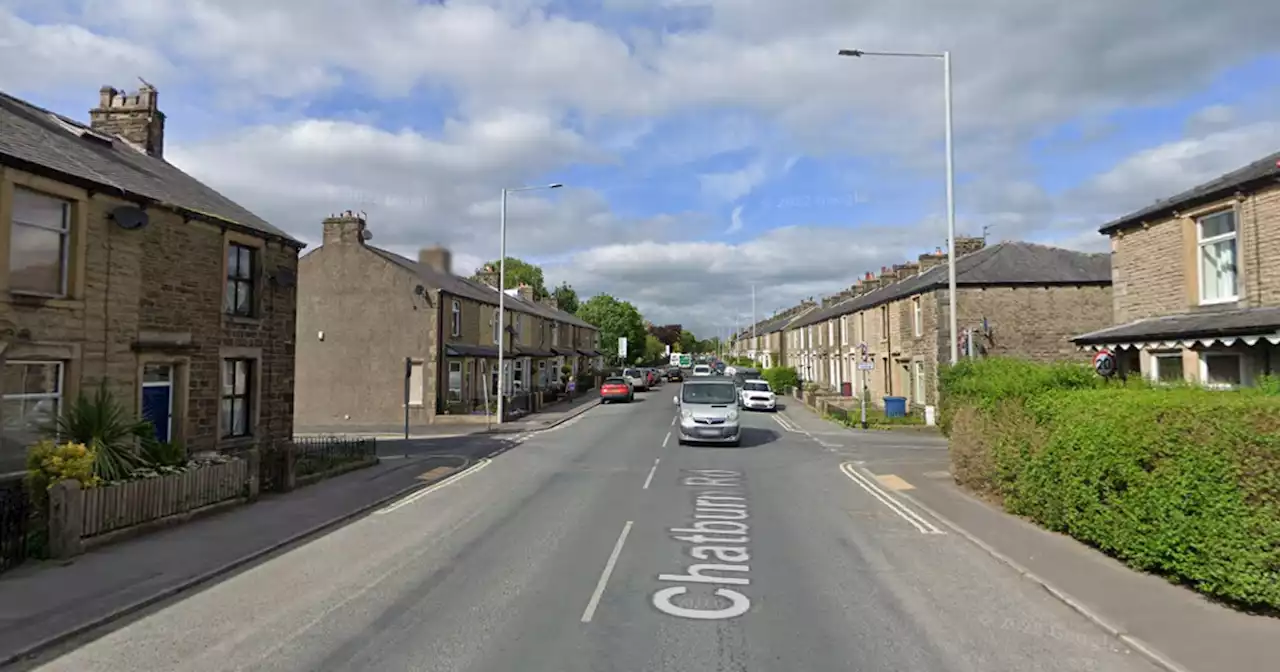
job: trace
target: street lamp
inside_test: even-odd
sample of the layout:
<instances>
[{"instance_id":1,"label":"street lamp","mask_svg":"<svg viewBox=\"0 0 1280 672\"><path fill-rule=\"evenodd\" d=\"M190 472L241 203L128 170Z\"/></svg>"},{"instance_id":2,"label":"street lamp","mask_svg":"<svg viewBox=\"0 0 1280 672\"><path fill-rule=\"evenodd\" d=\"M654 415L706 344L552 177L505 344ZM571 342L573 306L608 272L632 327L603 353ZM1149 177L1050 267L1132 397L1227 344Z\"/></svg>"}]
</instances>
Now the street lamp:
<instances>
[{"instance_id":1,"label":"street lamp","mask_svg":"<svg viewBox=\"0 0 1280 672\"><path fill-rule=\"evenodd\" d=\"M951 56L949 51L938 53L900 52L881 52L847 49L843 49L838 52L840 56L858 57L869 56L938 59L942 61L944 73L945 135L948 241L948 272L949 316L951 363L956 364L959 359L956 272L956 266L953 141Z\"/></svg>"},{"instance_id":2,"label":"street lamp","mask_svg":"<svg viewBox=\"0 0 1280 672\"><path fill-rule=\"evenodd\" d=\"M498 337L497 352L497 424L502 424L504 420L505 404L505 379L504 356L506 336L505 311L505 279L507 203L509 193L547 189L561 188L564 184L554 183L547 185L541 185L512 188L503 188L501 192L500 223L499 288Z\"/></svg>"}]
</instances>

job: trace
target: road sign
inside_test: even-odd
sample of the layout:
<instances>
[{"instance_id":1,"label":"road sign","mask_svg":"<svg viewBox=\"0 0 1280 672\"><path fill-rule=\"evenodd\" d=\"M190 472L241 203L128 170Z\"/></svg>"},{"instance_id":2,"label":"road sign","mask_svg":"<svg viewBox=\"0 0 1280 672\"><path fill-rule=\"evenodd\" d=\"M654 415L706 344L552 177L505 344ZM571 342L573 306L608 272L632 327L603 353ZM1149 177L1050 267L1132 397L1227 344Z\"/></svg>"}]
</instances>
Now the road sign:
<instances>
[{"instance_id":1,"label":"road sign","mask_svg":"<svg viewBox=\"0 0 1280 672\"><path fill-rule=\"evenodd\" d=\"M618 349L619 357L625 361L627 355L627 351L628 341L627 337L619 337L618 342Z\"/></svg>"},{"instance_id":2,"label":"road sign","mask_svg":"<svg viewBox=\"0 0 1280 672\"><path fill-rule=\"evenodd\" d=\"M678 353L670 353L669 364L671 366L680 366L681 359L681 355Z\"/></svg>"},{"instance_id":3,"label":"road sign","mask_svg":"<svg viewBox=\"0 0 1280 672\"><path fill-rule=\"evenodd\" d=\"M858 370L869 371L874 370L875 366L873 361L866 361L862 362L859 362L857 366Z\"/></svg>"},{"instance_id":4,"label":"road sign","mask_svg":"<svg viewBox=\"0 0 1280 672\"><path fill-rule=\"evenodd\" d=\"M1116 374L1118 369L1118 362L1113 354L1108 350L1104 349L1095 354L1092 361L1093 367L1098 374L1104 377L1108 378Z\"/></svg>"},{"instance_id":5,"label":"road sign","mask_svg":"<svg viewBox=\"0 0 1280 672\"><path fill-rule=\"evenodd\" d=\"M679 366L683 368L688 368L692 366L692 355L685 353L680 353Z\"/></svg>"}]
</instances>

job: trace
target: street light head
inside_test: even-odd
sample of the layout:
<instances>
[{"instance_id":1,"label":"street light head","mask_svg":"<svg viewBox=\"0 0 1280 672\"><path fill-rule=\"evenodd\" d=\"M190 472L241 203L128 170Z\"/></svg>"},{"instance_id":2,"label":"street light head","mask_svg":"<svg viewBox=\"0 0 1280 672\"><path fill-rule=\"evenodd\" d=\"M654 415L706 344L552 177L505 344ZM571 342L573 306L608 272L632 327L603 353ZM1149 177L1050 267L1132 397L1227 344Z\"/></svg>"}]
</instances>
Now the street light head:
<instances>
[{"instance_id":1,"label":"street light head","mask_svg":"<svg viewBox=\"0 0 1280 672\"><path fill-rule=\"evenodd\" d=\"M857 57L861 57L865 54L862 50L850 49L841 49L837 54L841 56Z\"/></svg>"}]
</instances>

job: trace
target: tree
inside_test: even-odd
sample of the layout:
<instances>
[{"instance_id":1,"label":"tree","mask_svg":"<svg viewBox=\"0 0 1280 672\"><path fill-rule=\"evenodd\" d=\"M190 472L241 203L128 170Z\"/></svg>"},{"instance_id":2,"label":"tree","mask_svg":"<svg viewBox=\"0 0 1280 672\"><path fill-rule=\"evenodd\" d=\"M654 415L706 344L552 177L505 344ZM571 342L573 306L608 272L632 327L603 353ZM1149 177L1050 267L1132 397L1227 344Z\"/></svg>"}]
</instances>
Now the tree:
<instances>
[{"instance_id":1,"label":"tree","mask_svg":"<svg viewBox=\"0 0 1280 672\"><path fill-rule=\"evenodd\" d=\"M543 299L549 296L545 283L543 271L540 267L517 258L508 256L506 261L504 289L511 289L515 288L522 284L532 287L535 299ZM491 267L496 271L499 267L499 261L495 260L486 263L476 271L477 275L487 267Z\"/></svg>"},{"instance_id":2,"label":"tree","mask_svg":"<svg viewBox=\"0 0 1280 672\"><path fill-rule=\"evenodd\" d=\"M666 345L660 341L657 337L650 333L645 335L644 356L645 362L658 362L664 358Z\"/></svg>"},{"instance_id":3,"label":"tree","mask_svg":"<svg viewBox=\"0 0 1280 672\"><path fill-rule=\"evenodd\" d=\"M686 331L682 331L678 341L678 346L679 352L692 354L699 352L698 347L698 341L696 337L692 332Z\"/></svg>"},{"instance_id":4,"label":"tree","mask_svg":"<svg viewBox=\"0 0 1280 672\"><path fill-rule=\"evenodd\" d=\"M566 282L562 282L550 295L556 300L559 309L570 314L576 314L580 306L579 298L575 289Z\"/></svg>"},{"instance_id":5,"label":"tree","mask_svg":"<svg viewBox=\"0 0 1280 672\"><path fill-rule=\"evenodd\" d=\"M601 335L601 349L610 360L618 362L618 339L625 336L628 340L628 348L627 357L628 363L643 355L646 333L644 322L638 310L629 302L621 301L610 295L602 293L592 297L580 306L577 313L578 317L600 329Z\"/></svg>"},{"instance_id":6,"label":"tree","mask_svg":"<svg viewBox=\"0 0 1280 672\"><path fill-rule=\"evenodd\" d=\"M675 346L680 340L680 336L682 332L682 325L678 324L659 325L651 326L650 332L661 342L665 345Z\"/></svg>"}]
</instances>

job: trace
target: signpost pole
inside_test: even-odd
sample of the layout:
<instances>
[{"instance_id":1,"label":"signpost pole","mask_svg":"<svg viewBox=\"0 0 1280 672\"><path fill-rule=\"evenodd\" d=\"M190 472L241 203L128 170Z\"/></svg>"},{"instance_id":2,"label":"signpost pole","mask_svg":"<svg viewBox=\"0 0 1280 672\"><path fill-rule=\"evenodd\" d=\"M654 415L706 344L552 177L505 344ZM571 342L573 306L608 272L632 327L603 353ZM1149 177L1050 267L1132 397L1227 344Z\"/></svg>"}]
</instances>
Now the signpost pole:
<instances>
[{"instance_id":1,"label":"signpost pole","mask_svg":"<svg viewBox=\"0 0 1280 672\"><path fill-rule=\"evenodd\" d=\"M411 385L412 361L410 357L405 357L404 397L404 439L408 441L410 434L410 411Z\"/></svg>"}]
</instances>

